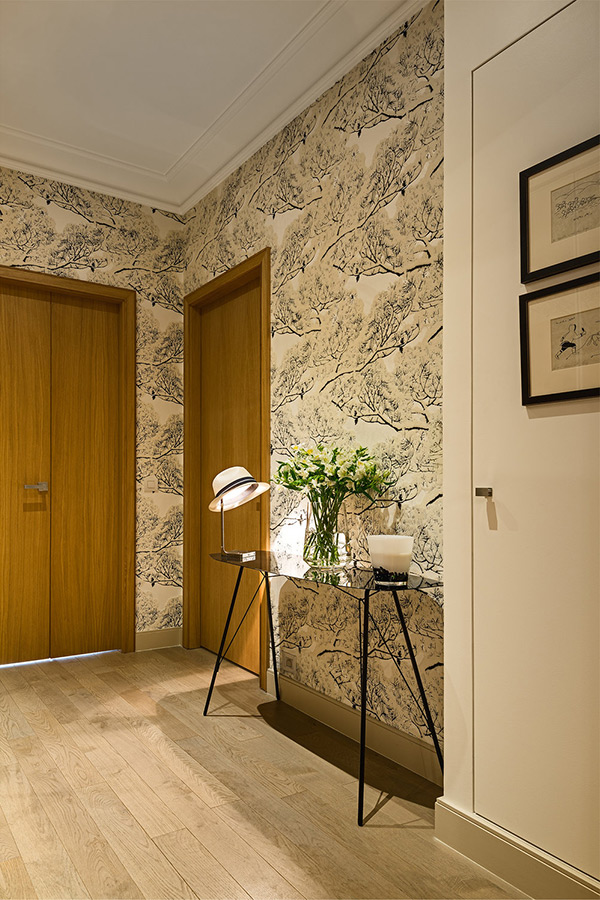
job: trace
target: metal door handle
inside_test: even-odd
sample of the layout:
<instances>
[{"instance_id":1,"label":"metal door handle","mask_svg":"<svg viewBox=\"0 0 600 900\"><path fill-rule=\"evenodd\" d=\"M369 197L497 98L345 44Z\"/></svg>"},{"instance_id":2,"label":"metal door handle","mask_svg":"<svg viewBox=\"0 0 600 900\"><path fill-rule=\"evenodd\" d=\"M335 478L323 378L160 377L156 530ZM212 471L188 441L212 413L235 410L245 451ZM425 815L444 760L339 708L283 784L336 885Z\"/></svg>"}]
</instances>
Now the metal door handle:
<instances>
[{"instance_id":1,"label":"metal door handle","mask_svg":"<svg viewBox=\"0 0 600 900\"><path fill-rule=\"evenodd\" d=\"M493 494L493 489L490 487L475 487L475 497L481 497L492 498Z\"/></svg>"},{"instance_id":2,"label":"metal door handle","mask_svg":"<svg viewBox=\"0 0 600 900\"><path fill-rule=\"evenodd\" d=\"M40 492L48 492L48 482L39 482L35 484L25 484L24 487L26 489L37 490Z\"/></svg>"}]
</instances>

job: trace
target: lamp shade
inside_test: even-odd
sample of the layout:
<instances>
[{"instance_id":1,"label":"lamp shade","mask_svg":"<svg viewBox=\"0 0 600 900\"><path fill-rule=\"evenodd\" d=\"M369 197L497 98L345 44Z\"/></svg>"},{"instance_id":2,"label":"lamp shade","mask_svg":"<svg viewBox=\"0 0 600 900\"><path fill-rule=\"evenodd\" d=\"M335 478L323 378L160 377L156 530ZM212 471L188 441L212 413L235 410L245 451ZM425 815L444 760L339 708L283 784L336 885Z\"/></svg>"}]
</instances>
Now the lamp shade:
<instances>
[{"instance_id":1,"label":"lamp shade","mask_svg":"<svg viewBox=\"0 0 600 900\"><path fill-rule=\"evenodd\" d=\"M236 466L225 469L214 477L212 484L214 497L208 506L210 510L216 512L232 509L242 505L270 489L270 484L263 482L258 482L244 467Z\"/></svg>"}]
</instances>

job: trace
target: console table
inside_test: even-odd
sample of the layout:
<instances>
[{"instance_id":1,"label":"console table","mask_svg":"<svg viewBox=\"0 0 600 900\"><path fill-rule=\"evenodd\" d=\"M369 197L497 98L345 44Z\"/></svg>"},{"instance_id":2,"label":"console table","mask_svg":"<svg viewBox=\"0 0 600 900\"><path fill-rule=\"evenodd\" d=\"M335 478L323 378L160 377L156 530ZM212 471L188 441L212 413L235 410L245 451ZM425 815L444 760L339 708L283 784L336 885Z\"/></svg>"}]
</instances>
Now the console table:
<instances>
[{"instance_id":1,"label":"console table","mask_svg":"<svg viewBox=\"0 0 600 900\"><path fill-rule=\"evenodd\" d=\"M370 596L379 591L391 591L408 652L422 705L422 711L432 738L439 763L443 772L443 756L406 623L399 596L407 591L422 592L440 586L441 582L410 574L407 583L393 587L377 585L371 569L353 568L331 571L313 569L300 558L279 557L270 551L257 551L255 559L241 562L230 558L220 553L210 555L215 561L236 565L239 569L218 652L204 709L204 715L207 715L219 667L263 584L265 588L276 697L280 699L276 651L271 602L270 576L282 576L294 581L314 583L324 583L334 587L353 589L362 595L362 638L360 642L360 675L361 689L360 712L360 742L358 808L358 825L363 826L366 734L366 705L368 670L368 637L370 616L369 605ZM225 646L244 568L261 572L262 580L254 594L235 632Z\"/></svg>"}]
</instances>

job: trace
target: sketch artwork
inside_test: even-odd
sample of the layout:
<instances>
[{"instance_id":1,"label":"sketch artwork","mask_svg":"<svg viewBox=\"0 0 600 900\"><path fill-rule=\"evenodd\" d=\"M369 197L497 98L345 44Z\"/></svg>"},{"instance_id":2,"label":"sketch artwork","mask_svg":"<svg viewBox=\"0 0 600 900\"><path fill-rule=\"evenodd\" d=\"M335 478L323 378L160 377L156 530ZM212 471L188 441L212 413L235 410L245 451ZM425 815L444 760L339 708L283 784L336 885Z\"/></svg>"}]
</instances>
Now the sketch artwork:
<instances>
[{"instance_id":1,"label":"sketch artwork","mask_svg":"<svg viewBox=\"0 0 600 900\"><path fill-rule=\"evenodd\" d=\"M552 370L556 370L595 364L600 360L600 308L595 308L550 320L551 334Z\"/></svg>"},{"instance_id":2,"label":"sketch artwork","mask_svg":"<svg viewBox=\"0 0 600 900\"><path fill-rule=\"evenodd\" d=\"M557 189L551 192L551 239L553 243L591 230L600 227L600 172L595 172Z\"/></svg>"}]
</instances>

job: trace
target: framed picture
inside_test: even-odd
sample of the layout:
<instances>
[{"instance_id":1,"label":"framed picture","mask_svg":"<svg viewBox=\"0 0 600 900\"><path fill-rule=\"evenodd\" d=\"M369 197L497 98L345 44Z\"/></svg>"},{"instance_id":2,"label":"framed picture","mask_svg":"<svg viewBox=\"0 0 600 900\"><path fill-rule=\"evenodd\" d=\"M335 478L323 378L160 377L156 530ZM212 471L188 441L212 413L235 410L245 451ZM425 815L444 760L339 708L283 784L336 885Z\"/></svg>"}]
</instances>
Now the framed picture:
<instances>
[{"instance_id":1,"label":"framed picture","mask_svg":"<svg viewBox=\"0 0 600 900\"><path fill-rule=\"evenodd\" d=\"M521 281L525 283L600 261L600 134L521 172L519 176L520 197Z\"/></svg>"},{"instance_id":2,"label":"framed picture","mask_svg":"<svg viewBox=\"0 0 600 900\"><path fill-rule=\"evenodd\" d=\"M520 296L520 321L522 400L523 405L585 397L600 396L600 272L556 285Z\"/></svg>"}]
</instances>

